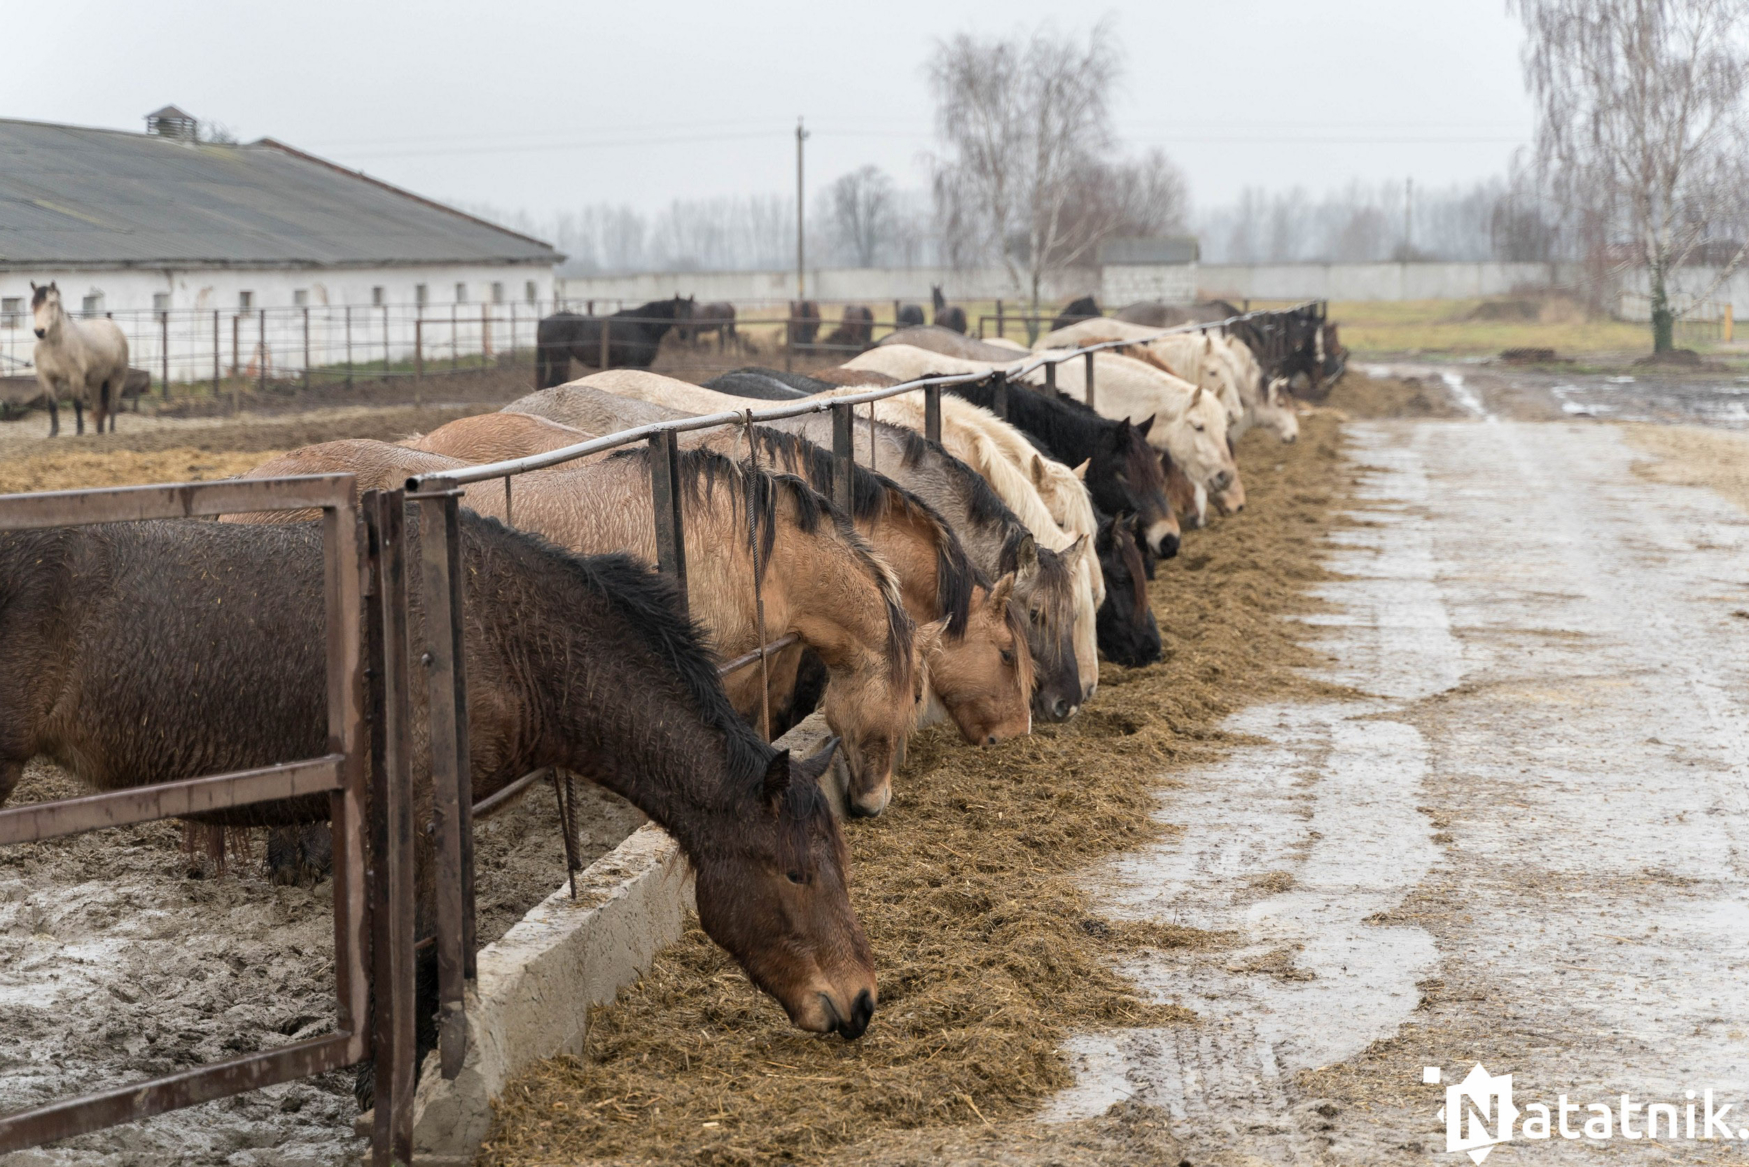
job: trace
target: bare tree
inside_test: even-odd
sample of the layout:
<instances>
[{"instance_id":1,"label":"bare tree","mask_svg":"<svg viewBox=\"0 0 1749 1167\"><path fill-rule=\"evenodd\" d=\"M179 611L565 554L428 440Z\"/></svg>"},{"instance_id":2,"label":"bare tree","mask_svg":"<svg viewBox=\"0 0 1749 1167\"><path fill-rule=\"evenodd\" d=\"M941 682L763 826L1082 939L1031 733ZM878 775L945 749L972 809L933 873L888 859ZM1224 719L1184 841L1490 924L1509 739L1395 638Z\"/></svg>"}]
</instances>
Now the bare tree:
<instances>
[{"instance_id":1,"label":"bare tree","mask_svg":"<svg viewBox=\"0 0 1749 1167\"><path fill-rule=\"evenodd\" d=\"M1593 249L1606 248L1616 268L1638 267L1646 271L1656 352L1672 348L1674 320L1683 313L1670 298L1676 271L1704 249L1717 252L1721 236L1736 244L1710 284L1690 302L1707 298L1741 262L1749 235L1745 193L1745 97L1749 82L1749 55L1744 42L1747 0L1507 0L1527 26L1524 79L1538 106L1537 156L1552 195ZM1625 236L1627 248L1611 246Z\"/></svg>"},{"instance_id":2,"label":"bare tree","mask_svg":"<svg viewBox=\"0 0 1749 1167\"><path fill-rule=\"evenodd\" d=\"M859 267L872 267L889 241L894 229L896 193L893 179L877 166L866 165L838 178L826 192L829 204L827 221L832 251L852 259Z\"/></svg>"},{"instance_id":3,"label":"bare tree","mask_svg":"<svg viewBox=\"0 0 1749 1167\"><path fill-rule=\"evenodd\" d=\"M1167 166L1146 161L1126 178L1126 197L1111 190L1110 94L1122 68L1112 24L1101 21L1083 44L1043 27L1027 39L980 39L963 33L938 45L927 67L944 155L934 160L934 187L943 248L950 262L963 266L994 261L1004 265L1016 289L1029 291L1036 312L1044 275L1090 262L1099 242L1119 230L1137 201L1152 206L1182 199L1182 179L1166 181ZM1182 205L1170 208L1181 219Z\"/></svg>"}]
</instances>

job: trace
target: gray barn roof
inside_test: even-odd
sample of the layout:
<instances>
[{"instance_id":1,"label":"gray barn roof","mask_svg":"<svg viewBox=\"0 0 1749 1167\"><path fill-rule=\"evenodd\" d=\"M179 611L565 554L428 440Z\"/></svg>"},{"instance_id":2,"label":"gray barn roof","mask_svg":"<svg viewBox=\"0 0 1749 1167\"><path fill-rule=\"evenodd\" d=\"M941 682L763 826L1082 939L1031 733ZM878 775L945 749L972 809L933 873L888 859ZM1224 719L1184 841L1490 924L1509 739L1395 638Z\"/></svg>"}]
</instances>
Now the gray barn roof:
<instances>
[{"instance_id":1,"label":"gray barn roof","mask_svg":"<svg viewBox=\"0 0 1749 1167\"><path fill-rule=\"evenodd\" d=\"M247 145L206 144L144 134L0 119L0 268L60 266L369 266L432 263L555 263L563 258L551 246L266 139Z\"/></svg>"}]
</instances>

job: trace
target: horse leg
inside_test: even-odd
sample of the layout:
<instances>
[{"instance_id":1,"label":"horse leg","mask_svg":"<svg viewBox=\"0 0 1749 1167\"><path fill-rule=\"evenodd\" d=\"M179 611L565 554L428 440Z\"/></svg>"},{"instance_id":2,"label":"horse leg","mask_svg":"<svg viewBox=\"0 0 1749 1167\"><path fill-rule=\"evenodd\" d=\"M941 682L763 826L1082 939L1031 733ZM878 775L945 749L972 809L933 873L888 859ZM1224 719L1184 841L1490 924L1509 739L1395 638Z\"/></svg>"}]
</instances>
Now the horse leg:
<instances>
[{"instance_id":1,"label":"horse leg","mask_svg":"<svg viewBox=\"0 0 1749 1167\"><path fill-rule=\"evenodd\" d=\"M59 436L60 428L58 404L56 400L56 391L51 387L47 394L47 403L51 421L50 437Z\"/></svg>"},{"instance_id":2,"label":"horse leg","mask_svg":"<svg viewBox=\"0 0 1749 1167\"><path fill-rule=\"evenodd\" d=\"M100 384L96 401L93 408L95 423L95 432L100 435L105 432L105 421L109 422L110 431L113 432L113 414L111 402L111 389L110 382L106 380Z\"/></svg>"},{"instance_id":3,"label":"horse leg","mask_svg":"<svg viewBox=\"0 0 1749 1167\"><path fill-rule=\"evenodd\" d=\"M24 768L24 761L0 760L0 806L3 806L20 779Z\"/></svg>"},{"instance_id":4,"label":"horse leg","mask_svg":"<svg viewBox=\"0 0 1749 1167\"><path fill-rule=\"evenodd\" d=\"M73 398L73 404L76 420L76 435L82 435L84 431L83 426L83 407L82 400L76 394Z\"/></svg>"}]
</instances>

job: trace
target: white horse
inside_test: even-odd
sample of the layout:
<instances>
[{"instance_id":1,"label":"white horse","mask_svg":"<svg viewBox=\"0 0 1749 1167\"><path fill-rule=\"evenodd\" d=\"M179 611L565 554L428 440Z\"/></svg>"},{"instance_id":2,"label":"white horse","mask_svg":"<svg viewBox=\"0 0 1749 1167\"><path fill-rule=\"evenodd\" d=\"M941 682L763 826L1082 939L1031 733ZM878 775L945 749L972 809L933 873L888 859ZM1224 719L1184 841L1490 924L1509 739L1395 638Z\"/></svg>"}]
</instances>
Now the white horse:
<instances>
[{"instance_id":1,"label":"white horse","mask_svg":"<svg viewBox=\"0 0 1749 1167\"><path fill-rule=\"evenodd\" d=\"M77 321L66 314L56 282L40 287L33 282L32 313L36 341L33 357L38 379L49 405L52 437L59 434L58 398L64 393L72 398L76 419L76 433L83 434L83 406L91 404L97 432L102 434L106 417L113 433L115 409L119 406L128 371L129 346L125 336L113 321L105 318Z\"/></svg>"}]
</instances>

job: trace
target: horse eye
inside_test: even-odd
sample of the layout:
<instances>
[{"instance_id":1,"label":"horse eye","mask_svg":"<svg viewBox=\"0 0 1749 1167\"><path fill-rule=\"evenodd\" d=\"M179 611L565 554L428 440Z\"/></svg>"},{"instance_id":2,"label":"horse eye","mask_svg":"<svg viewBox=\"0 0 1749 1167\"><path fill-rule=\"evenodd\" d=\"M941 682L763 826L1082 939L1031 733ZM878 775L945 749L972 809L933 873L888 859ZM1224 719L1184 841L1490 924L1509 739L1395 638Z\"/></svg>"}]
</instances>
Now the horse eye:
<instances>
[{"instance_id":1,"label":"horse eye","mask_svg":"<svg viewBox=\"0 0 1749 1167\"><path fill-rule=\"evenodd\" d=\"M1204 432L1205 428L1203 424L1195 423L1192 427L1198 432Z\"/></svg>"},{"instance_id":2,"label":"horse eye","mask_svg":"<svg viewBox=\"0 0 1749 1167\"><path fill-rule=\"evenodd\" d=\"M1036 625L1042 622L1042 614L1038 609L1034 609L1029 612L1030 622Z\"/></svg>"},{"instance_id":3,"label":"horse eye","mask_svg":"<svg viewBox=\"0 0 1749 1167\"><path fill-rule=\"evenodd\" d=\"M798 870L787 871L787 878L792 884L801 885L805 884L806 880L805 874Z\"/></svg>"},{"instance_id":4,"label":"horse eye","mask_svg":"<svg viewBox=\"0 0 1749 1167\"><path fill-rule=\"evenodd\" d=\"M1001 659L1004 664L1013 664L1014 660L1014 655L1011 649L1003 649L999 651Z\"/></svg>"}]
</instances>

